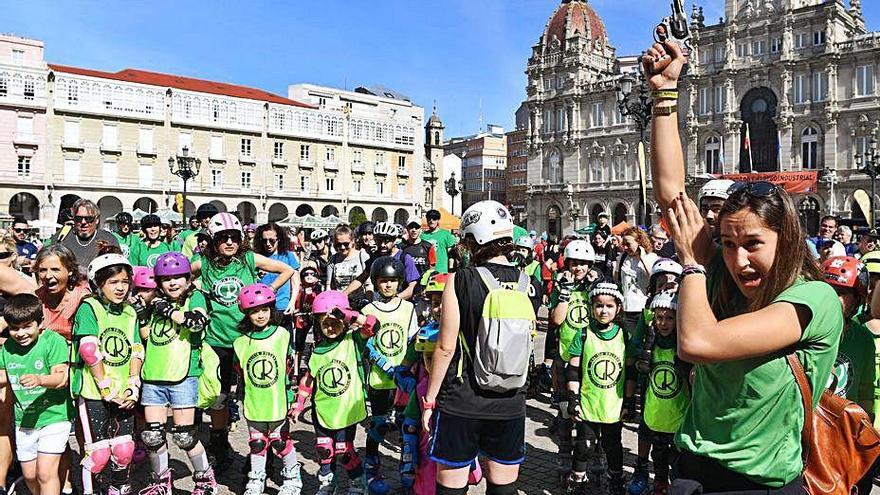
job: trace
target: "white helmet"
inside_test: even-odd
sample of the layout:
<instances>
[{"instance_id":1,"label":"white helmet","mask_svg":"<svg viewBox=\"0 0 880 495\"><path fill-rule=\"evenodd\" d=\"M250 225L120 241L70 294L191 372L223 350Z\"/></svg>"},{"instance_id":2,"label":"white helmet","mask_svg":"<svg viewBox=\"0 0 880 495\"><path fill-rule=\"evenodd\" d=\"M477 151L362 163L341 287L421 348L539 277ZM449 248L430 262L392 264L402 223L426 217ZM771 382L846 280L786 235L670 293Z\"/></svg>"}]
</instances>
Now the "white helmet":
<instances>
[{"instance_id":1,"label":"white helmet","mask_svg":"<svg viewBox=\"0 0 880 495\"><path fill-rule=\"evenodd\" d=\"M566 246L564 252L564 259L573 259L591 262L595 261L595 254L592 246L588 241L577 239L575 240L571 240Z\"/></svg>"},{"instance_id":2,"label":"white helmet","mask_svg":"<svg viewBox=\"0 0 880 495\"><path fill-rule=\"evenodd\" d=\"M514 243L517 247L524 248L531 250L534 249L536 243L534 239L527 235L523 235L516 239Z\"/></svg>"},{"instance_id":3,"label":"white helmet","mask_svg":"<svg viewBox=\"0 0 880 495\"><path fill-rule=\"evenodd\" d=\"M683 267L675 261L669 258L659 258L653 265L651 271L651 276L659 274L673 274L677 276L681 275Z\"/></svg>"},{"instance_id":4,"label":"white helmet","mask_svg":"<svg viewBox=\"0 0 880 495\"><path fill-rule=\"evenodd\" d=\"M591 299L598 295L609 295L615 298L619 304L623 305L623 297L616 283L601 282L595 285L593 289L589 293L589 298Z\"/></svg>"},{"instance_id":5,"label":"white helmet","mask_svg":"<svg viewBox=\"0 0 880 495\"><path fill-rule=\"evenodd\" d=\"M388 222L379 222L374 226L373 233L374 236L398 237L400 233L397 226L395 224Z\"/></svg>"},{"instance_id":6,"label":"white helmet","mask_svg":"<svg viewBox=\"0 0 880 495\"><path fill-rule=\"evenodd\" d=\"M105 254L97 257L89 263L87 271L88 280L93 283L96 283L96 274L101 270L113 266L121 265L128 267L130 273L132 265L126 257L120 254L111 253L109 254Z\"/></svg>"},{"instance_id":7,"label":"white helmet","mask_svg":"<svg viewBox=\"0 0 880 495\"><path fill-rule=\"evenodd\" d=\"M227 212L222 212L214 215L210 220L208 227L209 234L213 237L221 232L231 230L239 232L239 234L243 234L243 230L242 225L238 218Z\"/></svg>"},{"instance_id":8,"label":"white helmet","mask_svg":"<svg viewBox=\"0 0 880 495\"><path fill-rule=\"evenodd\" d=\"M329 235L327 231L323 229L316 229L311 232L310 237L311 242L316 242L325 239L329 237Z\"/></svg>"},{"instance_id":9,"label":"white helmet","mask_svg":"<svg viewBox=\"0 0 880 495\"><path fill-rule=\"evenodd\" d=\"M720 198L725 200L729 197L728 189L735 183L733 180L725 179L714 179L707 182L700 190L698 196L698 201L706 197Z\"/></svg>"},{"instance_id":10,"label":"white helmet","mask_svg":"<svg viewBox=\"0 0 880 495\"><path fill-rule=\"evenodd\" d=\"M478 245L482 245L500 239L513 237L513 223L508 208L496 201L488 200L476 203L467 209L462 216L460 229L463 236L472 235Z\"/></svg>"},{"instance_id":11,"label":"white helmet","mask_svg":"<svg viewBox=\"0 0 880 495\"><path fill-rule=\"evenodd\" d=\"M677 312L678 306L678 299L677 292L667 291L663 291L656 294L651 301L651 309L654 310L660 308L670 309Z\"/></svg>"}]
</instances>

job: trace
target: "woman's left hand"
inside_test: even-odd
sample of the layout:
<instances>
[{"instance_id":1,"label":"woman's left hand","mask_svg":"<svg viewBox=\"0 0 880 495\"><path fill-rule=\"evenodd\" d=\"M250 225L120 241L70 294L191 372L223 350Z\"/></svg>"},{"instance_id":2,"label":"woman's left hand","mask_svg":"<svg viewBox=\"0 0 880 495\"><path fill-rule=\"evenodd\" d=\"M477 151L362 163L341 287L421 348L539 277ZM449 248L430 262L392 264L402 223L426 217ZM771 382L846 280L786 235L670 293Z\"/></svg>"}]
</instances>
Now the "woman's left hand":
<instances>
[{"instance_id":1,"label":"woman's left hand","mask_svg":"<svg viewBox=\"0 0 880 495\"><path fill-rule=\"evenodd\" d=\"M682 192L673 202L665 214L667 224L670 228L674 243L682 265L692 265L696 263L694 243L704 230L704 221L696 204Z\"/></svg>"}]
</instances>

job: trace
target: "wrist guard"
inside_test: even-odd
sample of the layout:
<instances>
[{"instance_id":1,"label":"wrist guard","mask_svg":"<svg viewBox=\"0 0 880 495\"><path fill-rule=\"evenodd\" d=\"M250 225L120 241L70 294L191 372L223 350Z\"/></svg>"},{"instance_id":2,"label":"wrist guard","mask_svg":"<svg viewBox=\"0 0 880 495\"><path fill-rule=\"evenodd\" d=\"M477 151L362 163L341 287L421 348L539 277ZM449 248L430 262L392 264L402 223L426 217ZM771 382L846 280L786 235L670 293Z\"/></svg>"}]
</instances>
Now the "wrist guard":
<instances>
[{"instance_id":1,"label":"wrist guard","mask_svg":"<svg viewBox=\"0 0 880 495\"><path fill-rule=\"evenodd\" d=\"M168 301L162 298L157 298L152 301L152 306L156 314L164 318L171 318L171 314L174 312L174 308L172 304Z\"/></svg>"},{"instance_id":2,"label":"wrist guard","mask_svg":"<svg viewBox=\"0 0 880 495\"><path fill-rule=\"evenodd\" d=\"M183 326L193 330L201 331L207 327L210 321L208 317L201 313L196 311L186 311L184 314Z\"/></svg>"},{"instance_id":3,"label":"wrist guard","mask_svg":"<svg viewBox=\"0 0 880 495\"><path fill-rule=\"evenodd\" d=\"M379 324L378 319L373 315L367 315L365 323L361 325L360 332L361 336L368 339L375 335L377 328Z\"/></svg>"},{"instance_id":4,"label":"wrist guard","mask_svg":"<svg viewBox=\"0 0 880 495\"><path fill-rule=\"evenodd\" d=\"M408 394L414 392L417 382L416 378L406 366L401 365L394 368L393 373L393 377L398 389Z\"/></svg>"}]
</instances>

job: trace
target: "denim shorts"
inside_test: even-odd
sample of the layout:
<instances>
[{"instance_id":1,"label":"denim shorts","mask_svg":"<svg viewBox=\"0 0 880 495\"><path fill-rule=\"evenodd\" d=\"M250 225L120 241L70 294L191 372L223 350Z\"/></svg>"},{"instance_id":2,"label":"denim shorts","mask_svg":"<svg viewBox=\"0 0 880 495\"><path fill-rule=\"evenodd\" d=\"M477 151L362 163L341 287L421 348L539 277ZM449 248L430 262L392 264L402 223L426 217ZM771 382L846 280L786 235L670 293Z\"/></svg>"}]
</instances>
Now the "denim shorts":
<instances>
[{"instance_id":1,"label":"denim shorts","mask_svg":"<svg viewBox=\"0 0 880 495\"><path fill-rule=\"evenodd\" d=\"M194 408L196 406L198 397L198 377L188 377L181 382L176 384L159 384L143 383L141 394L141 402L142 406L170 407L174 409Z\"/></svg>"}]
</instances>

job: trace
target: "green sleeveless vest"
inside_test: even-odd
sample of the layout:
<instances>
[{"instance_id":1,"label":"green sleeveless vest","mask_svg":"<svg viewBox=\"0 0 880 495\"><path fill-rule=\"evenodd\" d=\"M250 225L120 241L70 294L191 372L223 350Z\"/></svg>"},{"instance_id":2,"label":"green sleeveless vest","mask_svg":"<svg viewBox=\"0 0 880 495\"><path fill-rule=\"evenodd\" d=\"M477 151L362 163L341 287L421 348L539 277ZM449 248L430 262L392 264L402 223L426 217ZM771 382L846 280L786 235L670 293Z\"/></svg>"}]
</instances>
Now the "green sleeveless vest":
<instances>
[{"instance_id":1,"label":"green sleeveless vest","mask_svg":"<svg viewBox=\"0 0 880 495\"><path fill-rule=\"evenodd\" d=\"M405 357L408 339L408 331L412 320L413 306L410 302L401 300L400 304L396 310L388 312L380 310L374 303L369 304L361 310L364 315L375 315L380 324L380 329L372 338L377 349L391 365L396 366L401 364ZM376 367L371 367L369 375L369 386L375 389L388 390L396 388L395 382L380 369Z\"/></svg>"},{"instance_id":2,"label":"green sleeveless vest","mask_svg":"<svg viewBox=\"0 0 880 495\"><path fill-rule=\"evenodd\" d=\"M187 378L192 357L193 347L190 341L191 333L189 329L174 322L169 318L163 318L154 314L151 318L149 325L150 332L145 345L145 358L141 374L142 380L146 382L170 383L179 383ZM187 299L181 310L188 311L191 299ZM181 309L179 305L175 303L175 309Z\"/></svg>"},{"instance_id":3,"label":"green sleeveless vest","mask_svg":"<svg viewBox=\"0 0 880 495\"><path fill-rule=\"evenodd\" d=\"M235 340L233 347L241 367L245 389L244 394L244 416L248 421L266 422L281 421L285 419L288 411L288 402L286 373L287 354L290 342L290 334L283 328L275 327L271 335L263 339L254 339L246 335Z\"/></svg>"},{"instance_id":4,"label":"green sleeveless vest","mask_svg":"<svg viewBox=\"0 0 880 495\"><path fill-rule=\"evenodd\" d=\"M690 400L687 388L687 377L679 376L674 365L674 361L676 352L675 348L665 349L655 345L652 355L652 366L645 398L644 415L645 424L653 431L663 433L675 433L682 422Z\"/></svg>"},{"instance_id":5,"label":"green sleeveless vest","mask_svg":"<svg viewBox=\"0 0 880 495\"><path fill-rule=\"evenodd\" d=\"M111 379L111 391L117 395L121 395L128 386L132 353L132 344L137 330L137 316L133 307L125 304L123 312L117 315L109 313L97 298L87 298L83 302L91 306L95 314L98 325L98 338L103 356L102 360L105 376ZM101 395L95 379L92 375L90 367L84 366L82 382L78 390L74 392L86 399L101 400Z\"/></svg>"},{"instance_id":6,"label":"green sleeveless vest","mask_svg":"<svg viewBox=\"0 0 880 495\"><path fill-rule=\"evenodd\" d=\"M587 291L573 291L569 300L567 312L565 320L559 328L559 355L566 364L571 358L569 348L573 340L578 334L583 329L589 328L590 317L592 310Z\"/></svg>"},{"instance_id":7,"label":"green sleeveless vest","mask_svg":"<svg viewBox=\"0 0 880 495\"><path fill-rule=\"evenodd\" d=\"M584 328L583 353L581 359L581 370L580 405L585 421L609 424L619 422L622 409L624 393L624 369L625 347L624 332L615 324L616 333L608 340L603 340L590 328Z\"/></svg>"},{"instance_id":8,"label":"green sleeveless vest","mask_svg":"<svg viewBox=\"0 0 880 495\"><path fill-rule=\"evenodd\" d=\"M324 353L313 352L307 365L315 381L315 387L313 397L315 411L321 426L333 430L343 429L358 423L367 417L364 384L360 372L360 357L351 333L346 333L342 341L333 348Z\"/></svg>"},{"instance_id":9,"label":"green sleeveless vest","mask_svg":"<svg viewBox=\"0 0 880 495\"><path fill-rule=\"evenodd\" d=\"M205 334L205 341L210 345L223 348L231 348L234 340L242 335L238 329L238 325L244 317L237 304L237 298L243 287L258 281L253 252L247 252L243 260L235 259L224 267L215 266L206 259L202 259L202 270L200 278L202 285L202 289L206 294L210 302L210 321L208 329Z\"/></svg>"}]
</instances>

